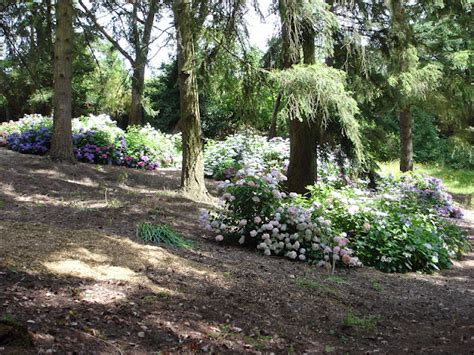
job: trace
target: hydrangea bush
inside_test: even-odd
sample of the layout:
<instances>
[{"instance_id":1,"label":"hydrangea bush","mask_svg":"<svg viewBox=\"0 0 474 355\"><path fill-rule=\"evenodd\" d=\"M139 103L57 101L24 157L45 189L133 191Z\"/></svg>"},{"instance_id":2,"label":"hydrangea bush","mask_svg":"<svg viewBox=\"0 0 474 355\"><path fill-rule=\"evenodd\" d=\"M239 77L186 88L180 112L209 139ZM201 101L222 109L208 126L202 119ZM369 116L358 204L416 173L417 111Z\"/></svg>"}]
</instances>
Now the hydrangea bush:
<instances>
[{"instance_id":1,"label":"hydrangea bush","mask_svg":"<svg viewBox=\"0 0 474 355\"><path fill-rule=\"evenodd\" d=\"M447 221L445 217L462 217L439 180L426 176L411 175L398 180L392 178L382 181L378 191L367 190L365 183L349 181L343 177L339 180L327 179L314 185L306 197L281 191L281 185L287 178L277 169L272 169L269 174L249 168L236 172L235 178L221 183L221 206L215 211L202 210L200 219L207 230L214 235L216 241L221 242L225 241L238 243L256 248L265 255L283 256L293 260L307 261L333 269L337 266L360 266L361 262L387 272L425 271L429 272L449 267L452 259L458 257L469 248L469 244L461 229Z\"/></svg>"},{"instance_id":2,"label":"hydrangea bush","mask_svg":"<svg viewBox=\"0 0 474 355\"><path fill-rule=\"evenodd\" d=\"M74 153L78 161L97 164L110 164L140 169L154 170L159 167L177 167L180 163L180 135L169 135L160 132L148 125L144 127L131 127L124 131L117 126L115 121L106 115L76 117L72 122ZM45 154L49 150L51 140L53 123L52 118L39 115L29 115L16 122L11 122L0 125L0 146L6 146L10 149L29 154Z\"/></svg>"},{"instance_id":3,"label":"hydrangea bush","mask_svg":"<svg viewBox=\"0 0 474 355\"><path fill-rule=\"evenodd\" d=\"M463 218L462 210L457 206L453 202L452 196L447 191L441 179L423 174L409 174L401 177L400 181L398 183L403 194L404 202L412 203L425 210L432 210L441 215L446 217L459 218Z\"/></svg>"},{"instance_id":4,"label":"hydrangea bush","mask_svg":"<svg viewBox=\"0 0 474 355\"><path fill-rule=\"evenodd\" d=\"M241 169L249 169L258 172L267 172L274 168L282 169L287 166L289 157L289 140L281 138L275 138L269 141L265 137L256 135L244 134L235 134L222 141L217 141L209 140L206 145L204 153L205 163L205 174L218 180L233 178Z\"/></svg>"},{"instance_id":5,"label":"hydrangea bush","mask_svg":"<svg viewBox=\"0 0 474 355\"><path fill-rule=\"evenodd\" d=\"M348 247L347 234L343 233L337 233L332 229L330 221L321 216L314 218L314 209L306 208L298 204L298 195L293 193L287 194L279 189L279 184L287 178L274 168L270 173L238 173L236 182L224 181L221 186L221 209L213 212L202 210L201 215L201 221L207 230L214 233L216 241L221 242L225 240L237 242L241 244L254 246L265 255L281 255L293 260L308 261L333 268L337 265L356 266L360 265L358 258L354 257L352 250Z\"/></svg>"},{"instance_id":6,"label":"hydrangea bush","mask_svg":"<svg viewBox=\"0 0 474 355\"><path fill-rule=\"evenodd\" d=\"M239 170L249 170L261 173L268 173L274 168L285 174L288 167L290 152L290 143L289 139L278 137L269 140L265 137L254 134L244 133L246 134L234 134L221 141L215 141L211 140L206 143L204 154L205 162L205 174L209 177L219 180L234 178ZM325 181L338 181L342 174L342 170L346 174L353 172L355 168L354 164L345 155L342 151L341 147L329 147L325 146L318 149L318 179Z\"/></svg>"},{"instance_id":7,"label":"hydrangea bush","mask_svg":"<svg viewBox=\"0 0 474 355\"><path fill-rule=\"evenodd\" d=\"M374 266L381 270L389 272L401 272L421 270L428 272L450 267L452 258L458 257L470 247L461 229L445 220L446 203L452 199L438 182L439 190L434 201L432 195L420 190L417 184L421 181L433 182L433 178L413 175L398 181L390 180L377 192L365 190L358 187L349 185L339 188L327 183L315 184L311 189L311 197L302 201L304 206L312 206L317 214L324 214L338 231L346 231L349 236L349 244L364 264ZM462 217L457 212L454 217ZM450 211L455 209L451 204ZM444 206L441 210L438 206Z\"/></svg>"},{"instance_id":8,"label":"hydrangea bush","mask_svg":"<svg viewBox=\"0 0 474 355\"><path fill-rule=\"evenodd\" d=\"M49 150L52 133L52 119L41 115L33 114L35 115L27 115L21 120L17 122L10 121L10 122L0 125L0 146L7 146L9 149L23 153L43 155Z\"/></svg>"}]
</instances>

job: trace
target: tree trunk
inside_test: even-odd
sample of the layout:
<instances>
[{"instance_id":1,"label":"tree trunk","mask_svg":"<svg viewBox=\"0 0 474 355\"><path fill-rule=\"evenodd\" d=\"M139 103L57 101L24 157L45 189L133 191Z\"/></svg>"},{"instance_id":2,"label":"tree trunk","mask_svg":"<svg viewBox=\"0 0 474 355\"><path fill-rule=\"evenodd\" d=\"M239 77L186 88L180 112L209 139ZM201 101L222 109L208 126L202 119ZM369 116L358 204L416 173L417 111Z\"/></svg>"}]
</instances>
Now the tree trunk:
<instances>
[{"instance_id":1,"label":"tree trunk","mask_svg":"<svg viewBox=\"0 0 474 355\"><path fill-rule=\"evenodd\" d=\"M317 163L317 126L315 122L305 119L303 121L293 120L289 120L290 151L290 159L287 174L288 179L287 183L287 187L289 191L305 194L307 185L313 185L316 179ZM291 23L296 20L291 17L296 15L291 13L287 10L286 16L282 17L282 24L283 54L285 67L291 67L292 62L295 61L295 54L291 55L291 51L297 51L299 54L299 49L291 48L292 44L289 40L292 33L286 33L291 27ZM315 35L310 25L303 27L302 40L302 46L305 64L314 64L315 60L315 46L314 39ZM288 4L288 0L279 2ZM289 9L285 5L283 9ZM283 7L280 6L280 12Z\"/></svg>"},{"instance_id":2,"label":"tree trunk","mask_svg":"<svg viewBox=\"0 0 474 355\"><path fill-rule=\"evenodd\" d=\"M317 164L316 154L317 144L315 124L306 120L302 122L297 120L290 120L289 123L290 147L290 161L287 174L288 179L287 184L288 190L292 192L303 193L307 192L306 187L314 184L316 178Z\"/></svg>"},{"instance_id":3,"label":"tree trunk","mask_svg":"<svg viewBox=\"0 0 474 355\"><path fill-rule=\"evenodd\" d=\"M56 35L55 50L54 73L54 110L53 133L50 154L51 159L73 162L75 161L73 150L72 135L71 109L72 95L72 55L73 25L72 21L73 15L73 5L72 0L57 1L56 8Z\"/></svg>"},{"instance_id":4,"label":"tree trunk","mask_svg":"<svg viewBox=\"0 0 474 355\"><path fill-rule=\"evenodd\" d=\"M135 66L133 70L133 74L131 83L132 85L132 91L131 106L129 115L128 126L141 124L143 116L143 97L145 74L145 61L137 60Z\"/></svg>"},{"instance_id":5,"label":"tree trunk","mask_svg":"<svg viewBox=\"0 0 474 355\"><path fill-rule=\"evenodd\" d=\"M206 199L208 196L204 178L204 159L202 145L198 90L196 78L195 56L194 52L192 0L175 0L173 5L174 17L177 35L178 78L180 93L180 107L181 113L180 126L182 133L182 144L183 156L181 182L181 186L184 192L198 199Z\"/></svg>"},{"instance_id":6,"label":"tree trunk","mask_svg":"<svg viewBox=\"0 0 474 355\"><path fill-rule=\"evenodd\" d=\"M268 135L268 140L272 139L272 138L276 137L277 133L277 116L279 109L282 97L282 93L283 92L279 91L275 102L274 107L272 114L271 126L270 127Z\"/></svg>"},{"instance_id":7,"label":"tree trunk","mask_svg":"<svg viewBox=\"0 0 474 355\"><path fill-rule=\"evenodd\" d=\"M401 147L400 164L400 171L405 172L413 170L413 148L412 131L413 121L411 113L409 108L401 110L399 115L400 121L400 143Z\"/></svg>"}]
</instances>

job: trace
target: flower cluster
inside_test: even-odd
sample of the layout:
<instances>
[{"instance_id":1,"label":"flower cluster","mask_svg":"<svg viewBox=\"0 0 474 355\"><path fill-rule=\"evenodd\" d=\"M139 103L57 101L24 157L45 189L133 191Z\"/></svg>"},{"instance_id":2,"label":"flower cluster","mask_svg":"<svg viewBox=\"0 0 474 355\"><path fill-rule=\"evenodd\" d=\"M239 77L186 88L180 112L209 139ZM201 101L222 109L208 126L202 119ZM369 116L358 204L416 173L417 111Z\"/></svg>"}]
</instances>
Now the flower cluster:
<instances>
[{"instance_id":1,"label":"flower cluster","mask_svg":"<svg viewBox=\"0 0 474 355\"><path fill-rule=\"evenodd\" d=\"M22 132L14 132L9 135L6 140L6 145L12 150L22 153L34 154L43 155L49 150L51 138L51 129L44 127L37 130L29 130Z\"/></svg>"},{"instance_id":2,"label":"flower cluster","mask_svg":"<svg viewBox=\"0 0 474 355\"><path fill-rule=\"evenodd\" d=\"M7 145L8 133L6 132L0 132L0 147L3 147Z\"/></svg>"},{"instance_id":3,"label":"flower cluster","mask_svg":"<svg viewBox=\"0 0 474 355\"><path fill-rule=\"evenodd\" d=\"M436 195L436 199L428 198L425 193L417 192L421 185L415 186L416 181L427 181L437 184L440 188L440 182L430 178L414 175L409 178L402 178L400 182L392 179L385 180L377 192L362 189L355 184L338 187L338 184L324 183L315 184L311 189L311 197L302 201L304 205L314 208L316 214L323 214L339 232L346 232L350 237L348 243L364 264L374 266L381 270L391 272L401 272L421 270L428 272L451 266L451 258L460 256L468 247L467 240L459 228L453 225L448 226L443 218L446 214L437 207L441 195L445 200L444 192Z\"/></svg>"},{"instance_id":4,"label":"flower cluster","mask_svg":"<svg viewBox=\"0 0 474 355\"><path fill-rule=\"evenodd\" d=\"M458 207L454 205L452 197L447 191L441 179L423 174L410 174L402 177L400 183L400 188L406 200L414 199L416 204L420 204L427 209L435 209L436 212L442 216L461 219L463 216L462 210Z\"/></svg>"},{"instance_id":5,"label":"flower cluster","mask_svg":"<svg viewBox=\"0 0 474 355\"><path fill-rule=\"evenodd\" d=\"M281 172L288 163L289 155L289 139L275 138L269 141L263 136L244 134L236 134L226 138L224 141L208 141L206 145L204 154L205 162L205 171L206 175L218 179L229 179L235 177L238 171L245 169L250 169L256 172L267 172L274 168L278 168Z\"/></svg>"},{"instance_id":6,"label":"flower cluster","mask_svg":"<svg viewBox=\"0 0 474 355\"><path fill-rule=\"evenodd\" d=\"M159 167L177 167L180 163L180 135L168 135L158 131L148 125L143 127L131 127L125 132L117 126L115 122L106 115L92 115L72 119L74 153L78 161L96 164L110 164L140 169L153 170ZM52 118L39 115L28 115L16 122L3 123L0 127L0 145L22 153L35 154L45 154L49 150L52 133Z\"/></svg>"},{"instance_id":7,"label":"flower cluster","mask_svg":"<svg viewBox=\"0 0 474 355\"><path fill-rule=\"evenodd\" d=\"M230 179L234 178L239 171L243 169L249 169L255 172L266 173L274 169L276 169L285 174L289 165L290 145L289 139L278 137L269 140L265 137L253 134L236 134L227 137L222 141L215 141L211 140L207 142L204 153L205 163L205 174L217 180ZM350 172L353 168L351 161L342 151L341 147L320 146L318 149L318 179L325 181L338 181L345 184L351 181L340 180L341 171Z\"/></svg>"},{"instance_id":8,"label":"flower cluster","mask_svg":"<svg viewBox=\"0 0 474 355\"><path fill-rule=\"evenodd\" d=\"M200 220L207 230L214 233L216 241L234 240L241 244L254 246L265 255L275 255L284 256L292 260L309 261L323 265L327 264L333 267L337 265L356 266L362 265L347 245L347 240L343 234L335 235L331 226L331 222L320 216L315 218L313 208L305 208L299 205L297 201L301 197L293 193L287 194L279 190L279 183L287 178L274 168L269 174L238 172L238 180L234 183L227 180L222 185L222 194L221 198L223 209L216 212L202 211Z\"/></svg>"}]
</instances>

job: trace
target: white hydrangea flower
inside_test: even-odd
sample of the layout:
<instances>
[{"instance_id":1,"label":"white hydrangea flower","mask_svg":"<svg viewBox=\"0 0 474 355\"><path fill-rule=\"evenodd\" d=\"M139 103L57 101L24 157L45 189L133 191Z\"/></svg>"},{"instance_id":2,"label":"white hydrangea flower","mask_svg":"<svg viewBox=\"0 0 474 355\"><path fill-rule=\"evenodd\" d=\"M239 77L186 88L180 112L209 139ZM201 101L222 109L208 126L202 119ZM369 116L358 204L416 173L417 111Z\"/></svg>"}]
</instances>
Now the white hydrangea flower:
<instances>
[{"instance_id":1,"label":"white hydrangea flower","mask_svg":"<svg viewBox=\"0 0 474 355\"><path fill-rule=\"evenodd\" d=\"M299 260L304 261L306 260L306 256L303 254L301 254L298 256Z\"/></svg>"},{"instance_id":2,"label":"white hydrangea flower","mask_svg":"<svg viewBox=\"0 0 474 355\"><path fill-rule=\"evenodd\" d=\"M241 244L244 244L245 242L245 237L246 236L242 235L239 240L240 245Z\"/></svg>"},{"instance_id":3,"label":"white hydrangea flower","mask_svg":"<svg viewBox=\"0 0 474 355\"><path fill-rule=\"evenodd\" d=\"M222 235L217 235L215 238L216 241L219 242L223 241L224 240L224 236Z\"/></svg>"},{"instance_id":4,"label":"white hydrangea flower","mask_svg":"<svg viewBox=\"0 0 474 355\"><path fill-rule=\"evenodd\" d=\"M271 255L271 250L269 249L265 249L264 251L264 255L269 256Z\"/></svg>"},{"instance_id":5,"label":"white hydrangea flower","mask_svg":"<svg viewBox=\"0 0 474 355\"><path fill-rule=\"evenodd\" d=\"M292 251L288 253L287 256L291 259L296 259L297 255L296 251Z\"/></svg>"},{"instance_id":6,"label":"white hydrangea flower","mask_svg":"<svg viewBox=\"0 0 474 355\"><path fill-rule=\"evenodd\" d=\"M250 235L251 237L255 237L258 233L256 230L252 230L251 232L250 230Z\"/></svg>"},{"instance_id":7,"label":"white hydrangea flower","mask_svg":"<svg viewBox=\"0 0 474 355\"><path fill-rule=\"evenodd\" d=\"M244 226L247 225L247 220L245 219L241 219L243 220L240 220L239 224L240 226Z\"/></svg>"},{"instance_id":8,"label":"white hydrangea flower","mask_svg":"<svg viewBox=\"0 0 474 355\"><path fill-rule=\"evenodd\" d=\"M278 190L274 189L273 191L272 189L272 194L274 198L279 199L281 199L281 194Z\"/></svg>"}]
</instances>

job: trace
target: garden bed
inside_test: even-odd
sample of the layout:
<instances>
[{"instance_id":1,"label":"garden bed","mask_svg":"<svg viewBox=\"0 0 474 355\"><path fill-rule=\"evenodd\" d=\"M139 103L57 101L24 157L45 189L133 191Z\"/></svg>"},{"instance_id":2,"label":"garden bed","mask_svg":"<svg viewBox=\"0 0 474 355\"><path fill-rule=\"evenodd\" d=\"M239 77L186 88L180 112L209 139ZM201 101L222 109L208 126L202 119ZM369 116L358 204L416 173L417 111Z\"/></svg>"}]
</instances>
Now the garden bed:
<instances>
[{"instance_id":1,"label":"garden bed","mask_svg":"<svg viewBox=\"0 0 474 355\"><path fill-rule=\"evenodd\" d=\"M386 274L367 267L356 269L337 269L332 277L323 269L275 257L263 257L257 252L239 247L221 245L205 238L206 232L199 227L198 212L203 205L184 198L174 191L179 187L179 170L157 170L149 172L110 166L52 164L47 157L30 156L0 148L0 317L7 314L26 326L33 336L34 348L20 347L19 351L35 353L50 349L62 353L69 351L85 352L100 351L111 353L166 351L256 352L261 351L290 352L398 352L468 354L474 345L472 320L474 316L474 256L471 252L449 270L431 275L414 273ZM136 225L142 221L168 223L193 242L193 249L177 249L143 245L136 238ZM208 185L215 194L217 183L209 179ZM473 221L463 221L465 227L472 226ZM1 345L7 353L14 348Z\"/></svg>"}]
</instances>

